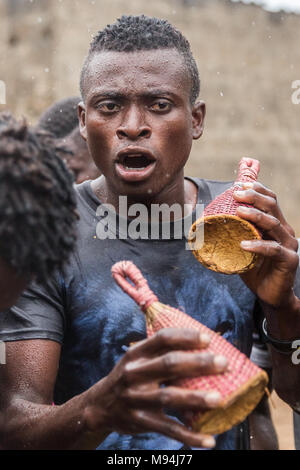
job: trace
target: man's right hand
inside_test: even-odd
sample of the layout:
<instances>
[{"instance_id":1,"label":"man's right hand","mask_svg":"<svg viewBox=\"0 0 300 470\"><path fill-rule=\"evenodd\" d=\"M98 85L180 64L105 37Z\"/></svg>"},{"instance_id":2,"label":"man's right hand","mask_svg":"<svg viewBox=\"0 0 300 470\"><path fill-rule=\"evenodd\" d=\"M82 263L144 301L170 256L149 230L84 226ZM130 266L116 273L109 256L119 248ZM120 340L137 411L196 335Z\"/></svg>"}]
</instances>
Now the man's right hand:
<instances>
[{"instance_id":1,"label":"man's right hand","mask_svg":"<svg viewBox=\"0 0 300 470\"><path fill-rule=\"evenodd\" d=\"M227 360L222 356L216 356L204 350L209 345L210 338L196 330L184 330L172 328L167 328L160 331L151 337L133 345L128 350L109 375L89 389L85 394L85 403L84 420L89 432L93 434L106 435L113 431L123 434L133 434L149 432L158 432L189 446L198 447L214 447L215 443L213 436L197 433L167 416L164 411L165 408L187 412L204 411L218 406L221 401L221 395L216 391L189 390L170 384L173 380L203 375L223 373L227 368ZM198 352L190 352L196 349L203 349Z\"/></svg>"}]
</instances>

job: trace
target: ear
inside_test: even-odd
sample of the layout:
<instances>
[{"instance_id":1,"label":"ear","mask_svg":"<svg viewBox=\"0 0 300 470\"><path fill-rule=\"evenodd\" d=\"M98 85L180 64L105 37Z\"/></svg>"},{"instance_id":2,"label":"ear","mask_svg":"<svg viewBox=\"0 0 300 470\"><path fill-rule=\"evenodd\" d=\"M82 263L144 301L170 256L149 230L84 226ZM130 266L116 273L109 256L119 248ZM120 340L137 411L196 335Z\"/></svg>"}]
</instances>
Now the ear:
<instances>
[{"instance_id":1,"label":"ear","mask_svg":"<svg viewBox=\"0 0 300 470\"><path fill-rule=\"evenodd\" d=\"M195 140L199 139L202 135L203 134L204 122L206 111L206 106L204 102L205 101L199 101L193 106L192 111L192 131L193 139Z\"/></svg>"},{"instance_id":2,"label":"ear","mask_svg":"<svg viewBox=\"0 0 300 470\"><path fill-rule=\"evenodd\" d=\"M79 128L81 137L86 141L87 141L86 121L86 114L85 105L83 101L81 101L78 105L78 110L77 108L78 113L79 123Z\"/></svg>"}]
</instances>

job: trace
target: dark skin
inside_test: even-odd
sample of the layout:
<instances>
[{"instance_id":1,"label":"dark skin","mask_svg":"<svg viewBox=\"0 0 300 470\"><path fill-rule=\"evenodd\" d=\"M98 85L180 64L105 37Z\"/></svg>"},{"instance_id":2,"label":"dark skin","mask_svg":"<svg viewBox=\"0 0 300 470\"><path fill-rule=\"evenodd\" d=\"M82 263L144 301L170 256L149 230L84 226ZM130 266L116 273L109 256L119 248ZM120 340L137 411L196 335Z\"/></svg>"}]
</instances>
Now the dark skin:
<instances>
[{"instance_id":1,"label":"dark skin","mask_svg":"<svg viewBox=\"0 0 300 470\"><path fill-rule=\"evenodd\" d=\"M160 383L167 383L176 378L205 374L219 374L226 370L227 360L221 356L215 356L205 351L210 339L190 330L167 329L130 348L109 375L86 391L61 406L51 406L54 386L60 358L60 345L52 341L34 340L7 343L7 366L1 370L2 414L5 425L0 439L4 448L62 449L77 448L94 448L112 431L130 434L152 431L167 435L189 446L214 447L214 437L195 432L165 416L164 407L188 411L209 409L219 405L220 396L217 392L189 391L170 385L160 389ZM97 195L103 194L103 200L116 202L119 194L128 194L132 201L139 199L151 201L195 203L196 189L190 182L186 183L183 178L183 167L188 157L193 138L198 138L202 133L205 105L201 102L192 107L189 99L190 83L180 56L174 51L150 51L146 54L142 53L143 65L139 53L129 67L127 54L117 54L117 61L111 66L114 53L98 58L98 64L91 63L86 101L87 111L83 110L85 105L80 105L83 137L89 135L87 141L96 165L105 175L94 182L93 187ZM115 167L111 162L119 151L132 144L146 147L155 157L155 171L144 180L132 183L116 178ZM125 102L126 110L121 119L111 119L110 113L100 111L99 102L107 104L107 91L117 93ZM140 117L152 117L149 123L138 124ZM99 84L106 93L105 99L99 97ZM204 350L198 353L187 352L199 348ZM149 188L153 194L149 200ZM134 83L140 83L138 90ZM172 52L174 61L169 59Z\"/></svg>"},{"instance_id":2,"label":"dark skin","mask_svg":"<svg viewBox=\"0 0 300 470\"><path fill-rule=\"evenodd\" d=\"M169 385L161 389L159 385L181 377L205 374L218 374L226 371L226 360L219 356L215 357L205 351L210 338L200 337L197 332L189 330L166 329L130 348L109 375L86 391L60 406L51 406L53 392L60 356L60 345L52 341L33 340L7 343L8 357L7 366L1 370L0 386L2 390L1 409L3 426L0 438L3 448L64 449L94 448L112 431L130 434L153 431L167 435L189 446L214 447L214 438L195 432L165 416L164 407L188 411L199 409L203 410L218 406L221 397L215 392L189 391ZM81 136L87 141L91 155L103 175L92 183L93 190L101 201L111 203L118 209L118 195L128 195L128 204L143 202L148 205L155 203L189 203L195 206L197 190L193 183L184 180L183 169L189 155L193 139L199 138L202 134L205 109L203 101L191 106L190 97L191 83L182 59L178 52L172 49L129 53L103 52L93 57L85 85L85 100L79 107ZM284 261L271 253L268 241L261 241L259 246L250 248L266 256L262 266L266 266L269 280L260 294L263 300L274 302L275 296L270 295L274 282L282 286L281 295L276 301L276 315L281 316L281 305L287 305L286 293L293 285L288 286L287 275L294 265L294 249L288 248L282 252ZM138 174L124 172L118 165L118 152L129 148L147 151L153 160L152 168ZM278 355L277 376L289 380L299 380L292 369L287 376L285 359ZM289 297L288 305L295 310L286 312L295 319L294 332L300 327L296 305ZM250 274L243 279L256 293L260 288L260 283ZM250 198L254 195L265 197L257 187L244 192L243 198ZM262 214L263 204L261 198L257 197L254 210ZM267 222L263 214L257 226L261 226ZM204 350L193 354L187 351L200 348ZM284 225L280 234L288 232ZM271 217L275 218L275 205ZM244 218L255 217L253 213ZM288 276L291 283L294 276ZM286 235L286 240L294 237Z\"/></svg>"},{"instance_id":3,"label":"dark skin","mask_svg":"<svg viewBox=\"0 0 300 470\"><path fill-rule=\"evenodd\" d=\"M163 411L164 407L182 410L208 409L218 405L220 398L217 393L184 390L173 386L160 388L159 384L175 378L205 374L214 374L223 372L226 366L222 359L204 351L195 354L187 351L206 347L210 339L194 331L188 330L166 329L151 338L143 341L131 347L109 375L84 392L60 406L51 406L53 390L59 363L60 347L56 342L39 340L7 343L7 366L2 367L0 389L2 398L1 403L1 444L3 449L93 449L112 431L130 434L151 431L162 433L191 446L213 447L214 441L212 437L193 432L184 426L168 418Z\"/></svg>"},{"instance_id":4,"label":"dark skin","mask_svg":"<svg viewBox=\"0 0 300 470\"><path fill-rule=\"evenodd\" d=\"M300 301L295 295L293 289L296 272L299 262L299 258L297 254L298 245L293 228L286 221L278 204L276 194L258 182L252 184L248 183L244 185L244 191L234 194L237 201L253 204L254 208L239 207L238 215L254 223L264 231L265 240L242 242L243 249L262 255L262 261L253 269L241 276L243 280L247 285L260 299L267 322L269 335L279 340L292 340L300 337ZM299 408L299 398L300 376L297 366L292 363L291 356L280 354L271 347L273 367L273 385L279 396L293 407Z\"/></svg>"},{"instance_id":5,"label":"dark skin","mask_svg":"<svg viewBox=\"0 0 300 470\"><path fill-rule=\"evenodd\" d=\"M196 203L196 188L193 183L184 180L183 169L190 153L193 139L197 139L202 135L205 112L205 105L202 101L190 106L190 80L186 73L186 67L177 51L172 51L171 56L176 62L170 61L170 50L161 50L123 54L112 52L104 52L93 58L88 76L86 82L85 103L80 104L79 109L81 124L81 135L87 140L91 155L104 177L95 181L92 186L95 193L103 201L112 204L118 209L118 195L127 195L129 203L142 202L148 205L155 203L173 204ZM128 148L137 148L150 152L155 161L154 170L143 179L136 181L129 181L119 176L117 168L118 152ZM159 53L159 62L154 62ZM141 57L143 62L139 63Z\"/></svg>"},{"instance_id":6,"label":"dark skin","mask_svg":"<svg viewBox=\"0 0 300 470\"><path fill-rule=\"evenodd\" d=\"M62 144L66 147L71 150L72 154L69 156L65 157L68 168L73 172L75 181L78 184L91 179L95 179L100 176L100 172L96 166L89 153L87 145L85 141L81 137L79 130L79 128L75 128L72 133L62 140Z\"/></svg>"}]
</instances>

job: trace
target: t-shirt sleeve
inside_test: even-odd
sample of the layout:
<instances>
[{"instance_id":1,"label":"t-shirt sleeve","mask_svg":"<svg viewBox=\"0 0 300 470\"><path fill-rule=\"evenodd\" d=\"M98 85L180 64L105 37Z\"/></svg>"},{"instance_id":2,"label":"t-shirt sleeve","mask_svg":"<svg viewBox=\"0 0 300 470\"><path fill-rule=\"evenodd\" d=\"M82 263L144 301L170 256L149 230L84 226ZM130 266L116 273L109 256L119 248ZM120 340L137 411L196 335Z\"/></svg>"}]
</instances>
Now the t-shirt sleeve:
<instances>
[{"instance_id":1,"label":"t-shirt sleeve","mask_svg":"<svg viewBox=\"0 0 300 470\"><path fill-rule=\"evenodd\" d=\"M62 277L58 275L52 278L44 285L38 285L34 283L23 293L14 307L4 312L0 313L0 341L14 341L30 339L49 339L62 343L65 323L65 312L63 298L64 289Z\"/></svg>"}]
</instances>

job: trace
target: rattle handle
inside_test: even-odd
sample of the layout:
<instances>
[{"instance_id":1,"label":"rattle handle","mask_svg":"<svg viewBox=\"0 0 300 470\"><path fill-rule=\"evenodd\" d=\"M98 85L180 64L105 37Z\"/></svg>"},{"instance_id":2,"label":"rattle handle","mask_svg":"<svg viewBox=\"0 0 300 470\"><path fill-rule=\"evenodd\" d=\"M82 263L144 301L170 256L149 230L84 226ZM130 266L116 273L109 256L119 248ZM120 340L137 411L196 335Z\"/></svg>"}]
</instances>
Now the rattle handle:
<instances>
[{"instance_id":1,"label":"rattle handle","mask_svg":"<svg viewBox=\"0 0 300 470\"><path fill-rule=\"evenodd\" d=\"M158 299L149 287L147 280L143 276L140 270L130 261L121 261L113 265L111 270L113 278L116 282L122 289L126 293L140 306L141 310L145 312L150 305L154 302L158 302ZM133 285L128 282L127 278L132 281Z\"/></svg>"}]
</instances>

